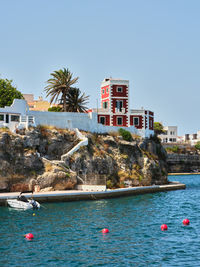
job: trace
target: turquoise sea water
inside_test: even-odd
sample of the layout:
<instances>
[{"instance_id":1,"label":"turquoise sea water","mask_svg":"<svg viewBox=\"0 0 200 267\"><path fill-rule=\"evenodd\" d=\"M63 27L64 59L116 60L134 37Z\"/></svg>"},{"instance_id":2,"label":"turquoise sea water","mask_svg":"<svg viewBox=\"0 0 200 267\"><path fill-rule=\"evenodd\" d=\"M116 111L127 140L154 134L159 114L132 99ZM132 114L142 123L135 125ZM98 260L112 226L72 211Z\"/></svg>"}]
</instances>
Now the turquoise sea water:
<instances>
[{"instance_id":1,"label":"turquoise sea water","mask_svg":"<svg viewBox=\"0 0 200 267\"><path fill-rule=\"evenodd\" d=\"M10 209L6 207L0 207L0 266L200 266L200 175L189 175L187 176L170 176L169 179L186 183L188 189L159 193L96 201L89 201L47 204L38 211L18 211ZM28 241L22 236L29 232L33 233L34 237L33 241ZM183 226L181 221L185 218L189 218L191 222L189 226ZM165 222L168 226L168 231L162 232L159 227ZM104 235L100 232L105 227L109 228L111 233Z\"/></svg>"}]
</instances>

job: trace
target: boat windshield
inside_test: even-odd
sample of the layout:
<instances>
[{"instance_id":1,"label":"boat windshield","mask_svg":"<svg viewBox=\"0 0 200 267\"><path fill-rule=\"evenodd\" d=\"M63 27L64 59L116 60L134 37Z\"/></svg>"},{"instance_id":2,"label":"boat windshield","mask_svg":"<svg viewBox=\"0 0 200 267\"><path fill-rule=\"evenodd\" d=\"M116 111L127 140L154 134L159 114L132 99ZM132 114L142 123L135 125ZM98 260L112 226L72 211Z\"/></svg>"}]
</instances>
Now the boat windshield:
<instances>
[{"instance_id":1,"label":"boat windshield","mask_svg":"<svg viewBox=\"0 0 200 267\"><path fill-rule=\"evenodd\" d=\"M17 199L20 201L27 202L28 202L28 200L25 196L21 195L20 196L19 195Z\"/></svg>"}]
</instances>

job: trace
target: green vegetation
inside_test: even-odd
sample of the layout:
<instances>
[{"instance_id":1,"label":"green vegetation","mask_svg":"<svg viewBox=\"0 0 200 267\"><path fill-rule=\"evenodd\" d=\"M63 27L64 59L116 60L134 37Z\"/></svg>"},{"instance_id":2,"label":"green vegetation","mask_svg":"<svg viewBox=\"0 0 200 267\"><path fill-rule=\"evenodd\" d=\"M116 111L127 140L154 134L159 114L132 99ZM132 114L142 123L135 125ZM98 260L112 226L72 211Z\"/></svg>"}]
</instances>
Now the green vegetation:
<instances>
[{"instance_id":1,"label":"green vegetation","mask_svg":"<svg viewBox=\"0 0 200 267\"><path fill-rule=\"evenodd\" d=\"M200 141L198 141L195 146L196 149L199 150L200 150Z\"/></svg>"},{"instance_id":2,"label":"green vegetation","mask_svg":"<svg viewBox=\"0 0 200 267\"><path fill-rule=\"evenodd\" d=\"M15 88L12 84L12 80L4 79L0 79L0 107L2 108L6 106L10 106L13 102L14 99L23 99L23 97L22 93Z\"/></svg>"},{"instance_id":3,"label":"green vegetation","mask_svg":"<svg viewBox=\"0 0 200 267\"><path fill-rule=\"evenodd\" d=\"M61 112L62 110L63 109L59 106L55 106L51 107L47 110L50 112Z\"/></svg>"},{"instance_id":4,"label":"green vegetation","mask_svg":"<svg viewBox=\"0 0 200 267\"><path fill-rule=\"evenodd\" d=\"M167 147L165 148L167 152L179 153L180 149L176 144L175 146L169 147Z\"/></svg>"},{"instance_id":5,"label":"green vegetation","mask_svg":"<svg viewBox=\"0 0 200 267\"><path fill-rule=\"evenodd\" d=\"M163 125L159 122L154 122L154 129L155 135L157 135L165 133Z\"/></svg>"},{"instance_id":6,"label":"green vegetation","mask_svg":"<svg viewBox=\"0 0 200 267\"><path fill-rule=\"evenodd\" d=\"M161 139L155 134L154 135L150 135L150 140L154 141L155 143L160 144L161 143Z\"/></svg>"},{"instance_id":7,"label":"green vegetation","mask_svg":"<svg viewBox=\"0 0 200 267\"><path fill-rule=\"evenodd\" d=\"M106 185L107 188L109 189L113 189L114 188L114 184L111 180L107 180Z\"/></svg>"},{"instance_id":8,"label":"green vegetation","mask_svg":"<svg viewBox=\"0 0 200 267\"><path fill-rule=\"evenodd\" d=\"M123 140L130 141L134 140L132 138L132 137L131 133L128 131L122 128L120 128L119 131L118 131L121 136L122 136Z\"/></svg>"},{"instance_id":9,"label":"green vegetation","mask_svg":"<svg viewBox=\"0 0 200 267\"><path fill-rule=\"evenodd\" d=\"M67 111L66 98L67 93L73 84L74 84L78 81L78 77L74 78L72 78L72 74L73 75L69 70L64 68L63 70L61 69L52 73L51 74L52 78L47 81L48 85L45 88L46 94L47 92L47 97L50 96L51 96L50 101L50 103L56 102L59 100L62 102L63 107L63 111L65 112ZM61 93L61 98L62 99L58 99L60 95Z\"/></svg>"},{"instance_id":10,"label":"green vegetation","mask_svg":"<svg viewBox=\"0 0 200 267\"><path fill-rule=\"evenodd\" d=\"M70 112L84 112L88 109L86 105L88 102L88 100L89 96L87 96L83 93L81 96L81 92L79 88L73 88L73 87L69 89L66 96L66 101L67 111ZM62 102L61 103L62 105Z\"/></svg>"},{"instance_id":11,"label":"green vegetation","mask_svg":"<svg viewBox=\"0 0 200 267\"><path fill-rule=\"evenodd\" d=\"M50 103L54 102L58 102L62 107L63 108L57 107L53 107L48 109L48 111L61 112L59 111L70 112L85 112L87 109L86 105L88 101L89 96L87 96L83 93L82 95L79 88L73 87L71 86L74 84L78 81L78 77L74 78L72 78L72 74L69 70L64 68L63 70L61 69L50 74L54 77L52 78L47 81L48 85L45 88L46 94L47 92L47 97L51 95Z\"/></svg>"}]
</instances>

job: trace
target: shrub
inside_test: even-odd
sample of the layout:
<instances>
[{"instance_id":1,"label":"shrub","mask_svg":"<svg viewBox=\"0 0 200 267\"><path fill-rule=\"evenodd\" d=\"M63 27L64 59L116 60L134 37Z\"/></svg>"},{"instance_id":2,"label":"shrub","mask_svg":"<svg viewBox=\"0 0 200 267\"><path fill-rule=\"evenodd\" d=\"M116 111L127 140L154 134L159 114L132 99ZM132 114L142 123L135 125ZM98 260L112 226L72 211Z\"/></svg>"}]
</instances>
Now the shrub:
<instances>
[{"instance_id":1,"label":"shrub","mask_svg":"<svg viewBox=\"0 0 200 267\"><path fill-rule=\"evenodd\" d=\"M180 149L178 146L171 146L173 147L168 147L164 148L166 149L166 151L175 153L179 153Z\"/></svg>"},{"instance_id":2,"label":"shrub","mask_svg":"<svg viewBox=\"0 0 200 267\"><path fill-rule=\"evenodd\" d=\"M107 180L106 185L107 188L109 189L113 189L114 188L114 184L111 180Z\"/></svg>"},{"instance_id":3,"label":"shrub","mask_svg":"<svg viewBox=\"0 0 200 267\"><path fill-rule=\"evenodd\" d=\"M150 135L150 138L148 138L156 143L160 144L161 143L161 139L155 134L154 135Z\"/></svg>"},{"instance_id":4,"label":"shrub","mask_svg":"<svg viewBox=\"0 0 200 267\"><path fill-rule=\"evenodd\" d=\"M199 150L200 150L200 142L199 140L195 146L196 149Z\"/></svg>"},{"instance_id":5,"label":"shrub","mask_svg":"<svg viewBox=\"0 0 200 267\"><path fill-rule=\"evenodd\" d=\"M55 106L48 108L48 111L51 112L61 112L62 110L63 109L59 106Z\"/></svg>"},{"instance_id":6,"label":"shrub","mask_svg":"<svg viewBox=\"0 0 200 267\"><path fill-rule=\"evenodd\" d=\"M119 129L119 134L122 136L123 140L128 141L132 141L133 140L132 137L131 133L128 131L122 128Z\"/></svg>"}]
</instances>

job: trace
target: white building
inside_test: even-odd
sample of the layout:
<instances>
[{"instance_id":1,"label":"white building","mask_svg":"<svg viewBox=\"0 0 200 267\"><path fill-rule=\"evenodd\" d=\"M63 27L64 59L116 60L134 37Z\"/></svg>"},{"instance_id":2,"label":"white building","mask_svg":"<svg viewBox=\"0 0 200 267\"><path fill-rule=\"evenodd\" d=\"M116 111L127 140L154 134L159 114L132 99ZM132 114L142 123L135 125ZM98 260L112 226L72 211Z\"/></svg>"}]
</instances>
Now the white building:
<instances>
[{"instance_id":1,"label":"white building","mask_svg":"<svg viewBox=\"0 0 200 267\"><path fill-rule=\"evenodd\" d=\"M198 131L196 132L198 133L189 134L185 134L184 139L185 142L191 144L192 146L196 144L196 143L200 141L200 130Z\"/></svg>"},{"instance_id":2,"label":"white building","mask_svg":"<svg viewBox=\"0 0 200 267\"><path fill-rule=\"evenodd\" d=\"M118 131L119 127L117 126L108 126L98 123L98 114L94 112L86 113L60 112L37 111L29 110L29 108L26 101L22 99L15 99L12 105L4 108L0 108L0 127L5 127L9 128L13 132L18 128L27 128L30 126L35 126L42 125L53 126L58 128L69 129L73 129L77 128L80 130L99 133L107 133L115 131ZM133 133L142 137L150 137L155 131L147 129L138 129L133 126L126 127L122 127Z\"/></svg>"},{"instance_id":3,"label":"white building","mask_svg":"<svg viewBox=\"0 0 200 267\"><path fill-rule=\"evenodd\" d=\"M165 134L162 134L158 136L161 138L161 142L164 143L176 143L178 139L177 132L177 126L165 126L164 128Z\"/></svg>"}]
</instances>

